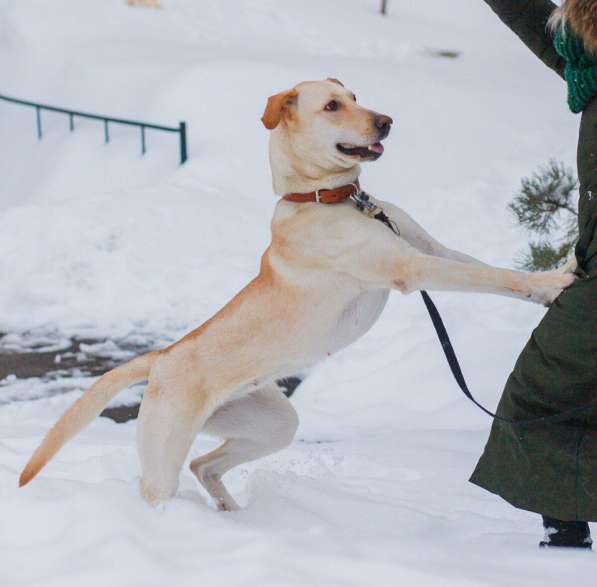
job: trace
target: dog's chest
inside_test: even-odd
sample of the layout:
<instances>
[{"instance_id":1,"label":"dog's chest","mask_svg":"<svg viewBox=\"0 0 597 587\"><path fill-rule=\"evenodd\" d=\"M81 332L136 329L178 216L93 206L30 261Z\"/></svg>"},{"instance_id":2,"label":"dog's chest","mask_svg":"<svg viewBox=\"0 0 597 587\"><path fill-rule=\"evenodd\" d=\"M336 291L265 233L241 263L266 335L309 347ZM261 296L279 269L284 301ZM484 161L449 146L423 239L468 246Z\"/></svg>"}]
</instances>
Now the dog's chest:
<instances>
[{"instance_id":1,"label":"dog's chest","mask_svg":"<svg viewBox=\"0 0 597 587\"><path fill-rule=\"evenodd\" d=\"M350 344L365 334L373 325L377 321L387 302L389 294L389 290L385 289L366 291L351 299L341 310L328 343L329 348L327 352L333 352Z\"/></svg>"}]
</instances>

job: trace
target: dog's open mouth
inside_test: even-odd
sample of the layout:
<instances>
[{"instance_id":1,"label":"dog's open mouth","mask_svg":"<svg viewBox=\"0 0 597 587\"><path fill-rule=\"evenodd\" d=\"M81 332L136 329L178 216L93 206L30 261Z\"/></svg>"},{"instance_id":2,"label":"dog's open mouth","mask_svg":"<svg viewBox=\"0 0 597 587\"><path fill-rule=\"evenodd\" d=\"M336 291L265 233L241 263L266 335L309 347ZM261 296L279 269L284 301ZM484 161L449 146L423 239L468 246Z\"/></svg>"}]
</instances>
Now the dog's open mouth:
<instances>
[{"instance_id":1,"label":"dog's open mouth","mask_svg":"<svg viewBox=\"0 0 597 587\"><path fill-rule=\"evenodd\" d=\"M374 144L366 146L358 146L346 143L338 143L335 147L343 154L352 157L357 157L363 160L376 160L384 153L384 146L379 142L374 143Z\"/></svg>"}]
</instances>

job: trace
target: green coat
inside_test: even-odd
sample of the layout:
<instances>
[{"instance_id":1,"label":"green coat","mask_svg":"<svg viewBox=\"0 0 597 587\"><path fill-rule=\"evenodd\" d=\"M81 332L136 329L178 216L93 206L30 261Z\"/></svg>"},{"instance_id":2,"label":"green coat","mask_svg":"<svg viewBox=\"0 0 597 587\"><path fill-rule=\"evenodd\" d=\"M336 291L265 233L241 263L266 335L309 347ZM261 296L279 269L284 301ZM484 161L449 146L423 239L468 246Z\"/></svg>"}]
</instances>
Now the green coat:
<instances>
[{"instance_id":1,"label":"green coat","mask_svg":"<svg viewBox=\"0 0 597 587\"><path fill-rule=\"evenodd\" d=\"M579 219L580 238L576 250L579 267L585 276L562 294L550 308L523 350L507 383L498 408L498 415L518 420L553 414L597 400L597 95L582 112L577 157L580 186ZM515 426L495 421L483 454L471 478L472 482L499 495L517 507L563 520L597 521L597 406L569 421L554 425ZM563 77L565 63L556 52L545 24L556 5L547 0L484 0L498 15L545 64Z\"/></svg>"}]
</instances>

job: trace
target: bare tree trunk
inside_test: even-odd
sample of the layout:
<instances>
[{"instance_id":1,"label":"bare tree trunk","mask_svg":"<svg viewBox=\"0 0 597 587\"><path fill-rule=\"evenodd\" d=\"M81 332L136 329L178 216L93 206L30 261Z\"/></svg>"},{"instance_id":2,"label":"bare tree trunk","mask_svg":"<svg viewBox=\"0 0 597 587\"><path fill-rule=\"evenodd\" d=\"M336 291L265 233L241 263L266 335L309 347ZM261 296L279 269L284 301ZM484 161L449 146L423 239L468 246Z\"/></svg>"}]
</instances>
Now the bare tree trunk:
<instances>
[{"instance_id":1,"label":"bare tree trunk","mask_svg":"<svg viewBox=\"0 0 597 587\"><path fill-rule=\"evenodd\" d=\"M387 0L381 0L381 13L382 15L386 15L387 13Z\"/></svg>"}]
</instances>

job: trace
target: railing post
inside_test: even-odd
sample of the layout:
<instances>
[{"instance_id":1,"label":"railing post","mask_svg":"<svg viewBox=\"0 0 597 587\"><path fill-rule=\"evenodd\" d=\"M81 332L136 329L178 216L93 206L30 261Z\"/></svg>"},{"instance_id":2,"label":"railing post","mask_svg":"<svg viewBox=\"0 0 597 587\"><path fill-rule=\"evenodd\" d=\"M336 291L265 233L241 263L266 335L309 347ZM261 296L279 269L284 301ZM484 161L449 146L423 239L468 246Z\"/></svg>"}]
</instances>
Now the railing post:
<instances>
[{"instance_id":1,"label":"railing post","mask_svg":"<svg viewBox=\"0 0 597 587\"><path fill-rule=\"evenodd\" d=\"M69 128L70 132L73 132L74 130L74 115L71 113L69 113Z\"/></svg>"},{"instance_id":2,"label":"railing post","mask_svg":"<svg viewBox=\"0 0 597 587\"><path fill-rule=\"evenodd\" d=\"M38 140L41 140L42 136L41 115L41 108L38 106L36 106L36 118L37 132Z\"/></svg>"},{"instance_id":3,"label":"railing post","mask_svg":"<svg viewBox=\"0 0 597 587\"><path fill-rule=\"evenodd\" d=\"M141 130L141 149L142 155L145 155L146 151L145 131L145 126L142 125L140 126Z\"/></svg>"},{"instance_id":4,"label":"railing post","mask_svg":"<svg viewBox=\"0 0 597 587\"><path fill-rule=\"evenodd\" d=\"M179 122L180 146L180 164L182 165L186 162L188 157L187 150L187 139L186 126L186 122Z\"/></svg>"},{"instance_id":5,"label":"railing post","mask_svg":"<svg viewBox=\"0 0 597 587\"><path fill-rule=\"evenodd\" d=\"M105 143L108 143L110 138L109 135L108 123L108 119L104 119L104 135Z\"/></svg>"}]
</instances>

